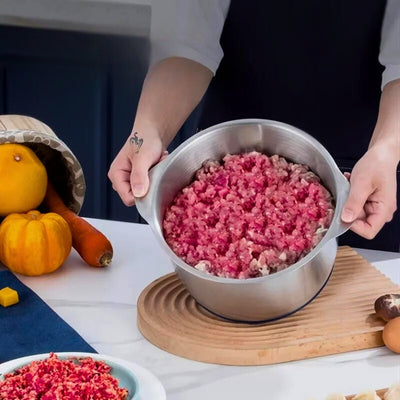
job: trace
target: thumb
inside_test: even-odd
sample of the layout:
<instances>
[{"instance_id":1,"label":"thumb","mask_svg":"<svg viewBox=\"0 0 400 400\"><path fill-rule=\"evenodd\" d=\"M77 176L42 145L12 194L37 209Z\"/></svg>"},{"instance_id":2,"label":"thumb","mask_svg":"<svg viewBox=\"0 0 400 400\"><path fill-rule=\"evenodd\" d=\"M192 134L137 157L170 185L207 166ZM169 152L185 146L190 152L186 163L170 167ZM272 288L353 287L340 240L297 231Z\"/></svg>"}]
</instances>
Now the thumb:
<instances>
[{"instance_id":1,"label":"thumb","mask_svg":"<svg viewBox=\"0 0 400 400\"><path fill-rule=\"evenodd\" d=\"M135 156L134 160L132 160L132 166L130 178L130 181L133 195L136 197L143 197L147 193L149 186L149 181L148 172L153 163L153 161L150 155L143 152L142 154Z\"/></svg>"},{"instance_id":2,"label":"thumb","mask_svg":"<svg viewBox=\"0 0 400 400\"><path fill-rule=\"evenodd\" d=\"M369 197L373 191L371 185L369 181L365 179L353 179L353 182L351 182L350 191L348 198L346 202L343 207L341 217L344 222L348 223L352 222L357 219L362 212L365 204Z\"/></svg>"}]
</instances>

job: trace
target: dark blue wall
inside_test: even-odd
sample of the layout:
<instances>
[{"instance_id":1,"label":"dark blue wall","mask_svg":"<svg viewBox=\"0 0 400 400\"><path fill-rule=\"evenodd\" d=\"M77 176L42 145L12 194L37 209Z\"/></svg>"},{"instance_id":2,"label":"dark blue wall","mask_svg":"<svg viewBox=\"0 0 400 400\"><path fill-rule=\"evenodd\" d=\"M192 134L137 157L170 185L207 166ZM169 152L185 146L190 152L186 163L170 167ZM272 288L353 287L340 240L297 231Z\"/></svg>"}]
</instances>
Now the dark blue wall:
<instances>
[{"instance_id":1,"label":"dark blue wall","mask_svg":"<svg viewBox=\"0 0 400 400\"><path fill-rule=\"evenodd\" d=\"M87 191L81 214L85 216L132 221L139 221L136 209L125 207L112 189L107 177L108 167L130 132L144 76L147 68L148 52L148 41L144 38L101 35L0 26L0 114L22 114L34 117L48 124L55 132L71 149L82 165L87 185Z\"/></svg>"},{"instance_id":2,"label":"dark blue wall","mask_svg":"<svg viewBox=\"0 0 400 400\"><path fill-rule=\"evenodd\" d=\"M126 208L113 190L107 176L109 166L130 133L143 81L148 65L149 44L147 38L141 38L0 26L0 114L26 114L47 123L71 149L82 165L87 185L86 195L81 215L100 218L138 222L142 222L135 208ZM345 243L357 247L367 247L395 251L399 250L399 224L392 223L386 225L374 242L363 240L355 234L349 233L342 237ZM197 130L199 113L195 111L169 147L170 151ZM399 211L394 218L398 219Z\"/></svg>"}]
</instances>

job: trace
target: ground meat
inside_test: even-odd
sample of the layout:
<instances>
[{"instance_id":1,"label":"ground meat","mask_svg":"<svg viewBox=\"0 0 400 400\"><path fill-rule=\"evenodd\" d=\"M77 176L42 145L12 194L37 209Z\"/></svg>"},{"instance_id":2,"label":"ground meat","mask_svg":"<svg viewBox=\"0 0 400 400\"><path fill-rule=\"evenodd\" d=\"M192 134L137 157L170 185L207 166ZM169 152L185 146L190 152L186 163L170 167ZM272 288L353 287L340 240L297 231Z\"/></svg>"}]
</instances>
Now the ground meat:
<instances>
[{"instance_id":1,"label":"ground meat","mask_svg":"<svg viewBox=\"0 0 400 400\"><path fill-rule=\"evenodd\" d=\"M11 373L5 375L5 380L0 382L0 400L93 400L126 400L129 390L118 387L118 380L110 374L111 368L105 362L96 360L89 357L85 358L77 359L60 360L55 353L51 353L49 358L43 360L35 361Z\"/></svg>"},{"instance_id":2,"label":"ground meat","mask_svg":"<svg viewBox=\"0 0 400 400\"><path fill-rule=\"evenodd\" d=\"M195 180L181 191L177 195L165 213L163 223L164 237L174 252L188 264L198 269L217 276L242 279L267 275L285 268L299 260L317 245L330 224L334 208L331 194L320 182L319 178L306 166L287 162L284 158L274 155L270 157L256 152L237 155L226 155L221 163L208 160L196 174Z\"/></svg>"}]
</instances>

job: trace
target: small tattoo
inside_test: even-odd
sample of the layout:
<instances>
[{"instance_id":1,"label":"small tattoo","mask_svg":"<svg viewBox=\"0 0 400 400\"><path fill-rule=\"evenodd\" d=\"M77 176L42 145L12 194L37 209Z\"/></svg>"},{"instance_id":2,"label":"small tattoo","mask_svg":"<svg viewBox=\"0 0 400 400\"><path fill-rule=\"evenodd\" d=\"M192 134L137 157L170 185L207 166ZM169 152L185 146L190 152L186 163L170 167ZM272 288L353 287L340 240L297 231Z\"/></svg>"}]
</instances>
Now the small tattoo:
<instances>
[{"instance_id":1,"label":"small tattoo","mask_svg":"<svg viewBox=\"0 0 400 400\"><path fill-rule=\"evenodd\" d=\"M138 133L136 132L134 132L132 137L129 139L130 143L137 146L137 150L136 153L138 153L143 143L143 139L138 137Z\"/></svg>"}]
</instances>

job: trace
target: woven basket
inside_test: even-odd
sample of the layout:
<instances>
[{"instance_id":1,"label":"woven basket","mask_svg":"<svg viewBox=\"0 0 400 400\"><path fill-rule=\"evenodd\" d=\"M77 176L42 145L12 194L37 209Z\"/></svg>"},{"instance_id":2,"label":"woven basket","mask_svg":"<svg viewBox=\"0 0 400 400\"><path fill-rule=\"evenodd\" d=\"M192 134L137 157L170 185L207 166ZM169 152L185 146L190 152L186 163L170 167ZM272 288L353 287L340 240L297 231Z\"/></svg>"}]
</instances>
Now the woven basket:
<instances>
[{"instance_id":1,"label":"woven basket","mask_svg":"<svg viewBox=\"0 0 400 400\"><path fill-rule=\"evenodd\" d=\"M0 115L0 145L4 143L19 143L28 146L34 151L45 166L47 170L48 177L51 182L68 207L75 212L79 213L83 204L86 187L83 171L79 162L72 152L64 142L60 140L57 136L47 125L40 121L31 117L18 115Z\"/></svg>"}]
</instances>

